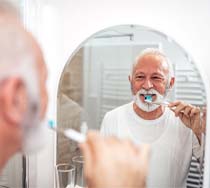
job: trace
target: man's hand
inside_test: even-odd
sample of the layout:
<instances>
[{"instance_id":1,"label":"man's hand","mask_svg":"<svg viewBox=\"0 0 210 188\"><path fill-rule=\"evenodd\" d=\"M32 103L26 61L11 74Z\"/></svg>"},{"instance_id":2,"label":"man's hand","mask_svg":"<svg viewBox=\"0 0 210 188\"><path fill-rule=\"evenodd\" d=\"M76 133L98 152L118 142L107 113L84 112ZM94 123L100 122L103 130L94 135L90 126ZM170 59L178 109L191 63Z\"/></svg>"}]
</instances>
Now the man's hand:
<instances>
[{"instance_id":1,"label":"man's hand","mask_svg":"<svg viewBox=\"0 0 210 188\"><path fill-rule=\"evenodd\" d=\"M145 184L148 167L149 149L149 145L141 145L141 147L134 144L127 140L120 140L114 137L101 137L98 133L94 132L90 132L87 136L87 141L80 145L84 156L85 162L85 166L84 171L88 186L88 188L140 188L145 187Z\"/></svg>"},{"instance_id":2,"label":"man's hand","mask_svg":"<svg viewBox=\"0 0 210 188\"><path fill-rule=\"evenodd\" d=\"M202 110L201 124L202 126L202 133L206 134L206 116L207 110L206 112L206 107L203 107Z\"/></svg>"},{"instance_id":3,"label":"man's hand","mask_svg":"<svg viewBox=\"0 0 210 188\"><path fill-rule=\"evenodd\" d=\"M169 108L175 113L175 116L179 117L182 121L188 128L192 129L192 130L197 137L200 144L201 139L201 135L202 129L201 125L200 108L198 107L192 106L194 105L187 104L181 101L176 101L169 104Z\"/></svg>"}]
</instances>

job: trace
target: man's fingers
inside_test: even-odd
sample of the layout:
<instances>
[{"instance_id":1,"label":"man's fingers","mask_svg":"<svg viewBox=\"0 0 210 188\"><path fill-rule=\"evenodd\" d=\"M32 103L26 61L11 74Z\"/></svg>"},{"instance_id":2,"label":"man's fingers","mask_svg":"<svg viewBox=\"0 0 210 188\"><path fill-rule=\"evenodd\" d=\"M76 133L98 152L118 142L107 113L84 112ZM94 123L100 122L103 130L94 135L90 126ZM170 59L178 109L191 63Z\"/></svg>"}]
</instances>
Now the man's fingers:
<instances>
[{"instance_id":1,"label":"man's fingers","mask_svg":"<svg viewBox=\"0 0 210 188\"><path fill-rule=\"evenodd\" d=\"M84 157L85 167L85 171L84 169L85 176L87 180L87 182L90 177L92 177L91 172L92 174L92 169L96 160L98 153L100 150L102 137L95 131L89 131L86 138L86 142L81 144L80 143L80 147L82 151Z\"/></svg>"},{"instance_id":2,"label":"man's fingers","mask_svg":"<svg viewBox=\"0 0 210 188\"><path fill-rule=\"evenodd\" d=\"M201 115L200 114L200 108L199 107L195 107L191 110L190 117L192 117L197 114Z\"/></svg>"},{"instance_id":3,"label":"man's fingers","mask_svg":"<svg viewBox=\"0 0 210 188\"><path fill-rule=\"evenodd\" d=\"M94 131L89 131L87 135L86 143L88 144L92 153L95 154L99 151L100 151L100 149L102 145L104 142L103 143L103 138L98 132Z\"/></svg>"},{"instance_id":4,"label":"man's fingers","mask_svg":"<svg viewBox=\"0 0 210 188\"><path fill-rule=\"evenodd\" d=\"M139 146L138 161L139 159L138 167L141 172L141 175L145 182L144 181L144 186L146 182L146 178L148 173L149 162L151 150L150 146L147 144L146 144L144 145Z\"/></svg>"},{"instance_id":5,"label":"man's fingers","mask_svg":"<svg viewBox=\"0 0 210 188\"><path fill-rule=\"evenodd\" d=\"M146 144L140 146L140 151L138 155L142 160L143 162L144 160L147 164L149 159L150 153L150 145Z\"/></svg>"},{"instance_id":6,"label":"man's fingers","mask_svg":"<svg viewBox=\"0 0 210 188\"><path fill-rule=\"evenodd\" d=\"M190 107L186 107L184 110L184 115L188 117L189 117L189 116L191 109Z\"/></svg>"},{"instance_id":7,"label":"man's fingers","mask_svg":"<svg viewBox=\"0 0 210 188\"><path fill-rule=\"evenodd\" d=\"M120 142L118 138L114 136L108 136L110 137L105 137L106 142L108 145L117 146L118 146Z\"/></svg>"},{"instance_id":8,"label":"man's fingers","mask_svg":"<svg viewBox=\"0 0 210 188\"><path fill-rule=\"evenodd\" d=\"M186 104L182 103L180 103L174 110L175 116L178 116L180 112L183 112L187 106Z\"/></svg>"},{"instance_id":9,"label":"man's fingers","mask_svg":"<svg viewBox=\"0 0 210 188\"><path fill-rule=\"evenodd\" d=\"M183 102L179 101L174 101L176 102L173 102L168 105L171 110L175 113L175 116L180 116L180 113L183 113L186 117L190 117L196 113L197 113L197 110L194 110L192 109L197 108L189 104L187 104ZM193 112L191 111L193 110Z\"/></svg>"},{"instance_id":10,"label":"man's fingers","mask_svg":"<svg viewBox=\"0 0 210 188\"><path fill-rule=\"evenodd\" d=\"M182 101L175 101L173 102L172 102L168 105L171 109L171 107L175 107L179 105L181 102Z\"/></svg>"},{"instance_id":11,"label":"man's fingers","mask_svg":"<svg viewBox=\"0 0 210 188\"><path fill-rule=\"evenodd\" d=\"M138 145L134 144L130 139L124 139L126 140L122 140L122 144L124 148L126 148L130 151L131 155L135 156L133 155L136 154L134 155L138 154L139 150L139 149Z\"/></svg>"}]
</instances>

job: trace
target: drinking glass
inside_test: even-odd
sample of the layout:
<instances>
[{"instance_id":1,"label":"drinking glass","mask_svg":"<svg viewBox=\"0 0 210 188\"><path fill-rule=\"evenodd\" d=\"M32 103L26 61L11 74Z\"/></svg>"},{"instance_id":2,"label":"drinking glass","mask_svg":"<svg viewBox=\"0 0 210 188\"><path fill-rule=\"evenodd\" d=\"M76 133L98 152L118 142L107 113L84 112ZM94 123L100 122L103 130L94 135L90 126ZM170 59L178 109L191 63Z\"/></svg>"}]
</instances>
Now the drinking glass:
<instances>
[{"instance_id":1,"label":"drinking glass","mask_svg":"<svg viewBox=\"0 0 210 188\"><path fill-rule=\"evenodd\" d=\"M74 165L76 169L75 178L75 188L76 186L79 187L86 187L86 184L84 176L84 167L83 169L84 164L84 160L83 156L74 156L72 159L73 165Z\"/></svg>"},{"instance_id":2,"label":"drinking glass","mask_svg":"<svg viewBox=\"0 0 210 188\"><path fill-rule=\"evenodd\" d=\"M56 167L56 188L74 188L75 184L75 168L74 166L67 163L62 163L64 164L57 164Z\"/></svg>"}]
</instances>

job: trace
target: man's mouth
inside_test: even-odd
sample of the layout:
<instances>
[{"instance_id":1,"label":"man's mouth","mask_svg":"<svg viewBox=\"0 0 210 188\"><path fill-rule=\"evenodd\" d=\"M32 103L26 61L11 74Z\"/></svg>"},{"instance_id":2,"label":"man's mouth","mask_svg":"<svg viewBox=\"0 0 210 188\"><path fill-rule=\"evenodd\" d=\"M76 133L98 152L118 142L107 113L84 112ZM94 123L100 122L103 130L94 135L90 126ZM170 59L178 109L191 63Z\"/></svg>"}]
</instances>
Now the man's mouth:
<instances>
[{"instance_id":1,"label":"man's mouth","mask_svg":"<svg viewBox=\"0 0 210 188\"><path fill-rule=\"evenodd\" d=\"M140 94L140 100L141 98L142 102L145 102L145 100L153 102L151 101L154 101L156 98L156 94Z\"/></svg>"}]
</instances>

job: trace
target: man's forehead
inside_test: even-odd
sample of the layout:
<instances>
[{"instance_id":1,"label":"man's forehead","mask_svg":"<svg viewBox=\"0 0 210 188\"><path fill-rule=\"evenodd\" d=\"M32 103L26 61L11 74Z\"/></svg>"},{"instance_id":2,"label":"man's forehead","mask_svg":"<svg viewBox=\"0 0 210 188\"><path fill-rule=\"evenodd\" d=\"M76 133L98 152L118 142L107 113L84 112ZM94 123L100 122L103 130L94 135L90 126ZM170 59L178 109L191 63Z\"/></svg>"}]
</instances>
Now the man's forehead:
<instances>
[{"instance_id":1,"label":"man's forehead","mask_svg":"<svg viewBox=\"0 0 210 188\"><path fill-rule=\"evenodd\" d=\"M135 67L141 68L145 66L149 66L158 68L168 70L169 68L166 57L165 57L160 54L147 54L145 55L139 59Z\"/></svg>"}]
</instances>

